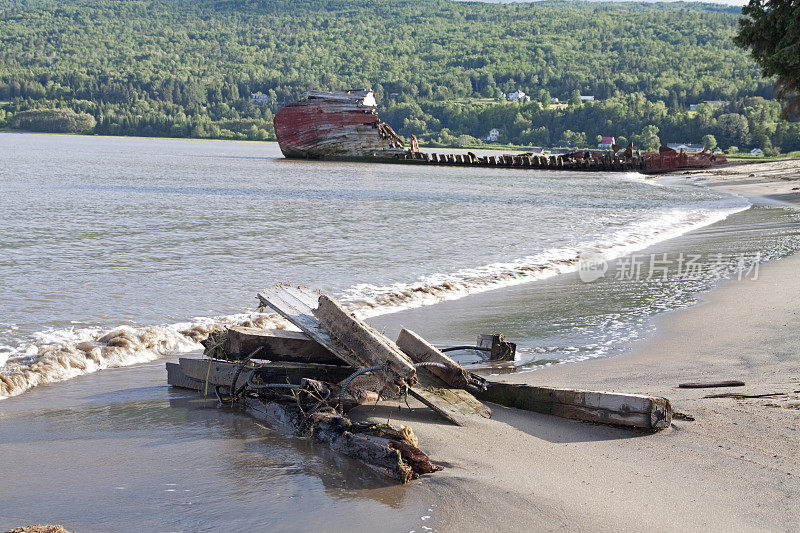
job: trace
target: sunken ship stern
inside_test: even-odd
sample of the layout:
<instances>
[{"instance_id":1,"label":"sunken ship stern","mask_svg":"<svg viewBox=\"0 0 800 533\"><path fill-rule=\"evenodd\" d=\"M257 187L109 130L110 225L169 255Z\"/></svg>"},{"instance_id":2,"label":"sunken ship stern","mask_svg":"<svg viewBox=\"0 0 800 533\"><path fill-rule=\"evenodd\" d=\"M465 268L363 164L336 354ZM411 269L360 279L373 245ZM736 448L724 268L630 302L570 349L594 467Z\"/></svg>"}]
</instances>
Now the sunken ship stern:
<instances>
[{"instance_id":1,"label":"sunken ship stern","mask_svg":"<svg viewBox=\"0 0 800 533\"><path fill-rule=\"evenodd\" d=\"M357 160L398 159L407 153L402 140L389 125L380 121L373 91L309 92L303 99L285 106L274 117L274 126L280 149L286 158Z\"/></svg>"}]
</instances>

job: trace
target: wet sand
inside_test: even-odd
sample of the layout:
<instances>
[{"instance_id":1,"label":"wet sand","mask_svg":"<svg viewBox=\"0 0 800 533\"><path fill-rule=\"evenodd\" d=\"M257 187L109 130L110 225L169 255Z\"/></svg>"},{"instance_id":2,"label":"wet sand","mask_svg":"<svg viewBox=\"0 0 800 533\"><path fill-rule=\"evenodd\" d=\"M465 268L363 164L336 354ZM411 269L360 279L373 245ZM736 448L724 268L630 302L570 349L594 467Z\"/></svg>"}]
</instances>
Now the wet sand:
<instances>
[{"instance_id":1,"label":"wet sand","mask_svg":"<svg viewBox=\"0 0 800 533\"><path fill-rule=\"evenodd\" d=\"M698 305L659 317L656 337L638 343L622 356L550 367L537 372L503 376L497 379L535 384L661 395L670 398L675 409L696 420L675 420L672 427L656 434L608 427L493 406L493 421L479 421L464 429L438 423L420 406L410 411L387 406L359 408L359 416L412 424L420 439L421 447L448 468L422 481L434 494L442 512L441 531L622 530L697 531L761 530L788 531L800 529L800 388L800 254L763 266L757 280L729 281L702 297ZM677 389L679 382L741 379L747 386L734 389ZM783 396L757 399L704 399L705 394L732 391L750 394L779 393ZM760 189L750 182L746 194L775 194L775 176L769 176ZM747 174L759 171L754 164Z\"/></svg>"}]
</instances>

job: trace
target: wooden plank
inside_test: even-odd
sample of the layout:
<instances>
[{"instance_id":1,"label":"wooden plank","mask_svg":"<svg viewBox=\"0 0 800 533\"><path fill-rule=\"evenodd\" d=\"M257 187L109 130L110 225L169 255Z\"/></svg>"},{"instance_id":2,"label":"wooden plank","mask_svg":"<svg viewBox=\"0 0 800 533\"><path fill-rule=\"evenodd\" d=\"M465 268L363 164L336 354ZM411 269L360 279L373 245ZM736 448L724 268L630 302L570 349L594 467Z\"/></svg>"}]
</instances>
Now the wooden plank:
<instances>
[{"instance_id":1,"label":"wooden plank","mask_svg":"<svg viewBox=\"0 0 800 533\"><path fill-rule=\"evenodd\" d=\"M502 334L478 334L477 347L489 348L490 361L513 361L515 358L516 344L508 341Z\"/></svg>"},{"instance_id":2,"label":"wooden plank","mask_svg":"<svg viewBox=\"0 0 800 533\"><path fill-rule=\"evenodd\" d=\"M166 362L167 378L167 383L172 386L189 389L200 391L204 389L204 381L194 379L187 376L182 372L178 363Z\"/></svg>"},{"instance_id":3,"label":"wooden plank","mask_svg":"<svg viewBox=\"0 0 800 533\"><path fill-rule=\"evenodd\" d=\"M364 365L350 350L332 338L326 330L322 327L312 311L313 307L300 300L287 290L293 288L284 286L277 286L270 289L266 289L258 294L259 300L277 312L343 361L352 367L360 368Z\"/></svg>"},{"instance_id":4,"label":"wooden plank","mask_svg":"<svg viewBox=\"0 0 800 533\"><path fill-rule=\"evenodd\" d=\"M303 332L282 330L240 327L228 327L227 332L227 338L224 345L225 352L234 358L242 359L252 353L257 348L261 348L254 359L266 359L274 361L291 361L295 362L340 365L343 361Z\"/></svg>"},{"instance_id":5,"label":"wooden plank","mask_svg":"<svg viewBox=\"0 0 800 533\"><path fill-rule=\"evenodd\" d=\"M409 389L409 393L452 423L460 426L467 425L470 419L476 417L491 418L491 410L465 390L451 388L438 378L424 369L420 369L417 374L419 379L418 385Z\"/></svg>"},{"instance_id":6,"label":"wooden plank","mask_svg":"<svg viewBox=\"0 0 800 533\"><path fill-rule=\"evenodd\" d=\"M652 429L659 429L669 427L672 417L672 409L668 399L643 395L530 386L530 385L493 382L486 381L486 390L476 390L475 395L481 400L501 405L574 419Z\"/></svg>"},{"instance_id":7,"label":"wooden plank","mask_svg":"<svg viewBox=\"0 0 800 533\"><path fill-rule=\"evenodd\" d=\"M355 317L344 309L336 302L325 295L320 295L318 307L312 311L322 325L343 344L352 350L365 366L388 365L389 369L398 377L395 381L399 386L405 383L412 387L416 382L416 370L412 362L393 341L389 340L363 321Z\"/></svg>"},{"instance_id":8,"label":"wooden plank","mask_svg":"<svg viewBox=\"0 0 800 533\"><path fill-rule=\"evenodd\" d=\"M261 367L258 373L266 380L276 383L290 383L299 384L302 378L314 379L331 383L336 383L345 379L353 372L352 368L342 366L293 363L279 363L275 362ZM194 358L179 358L180 370L188 377L205 383L207 378L209 384L230 387L240 365L233 362ZM247 382L255 367L251 366L244 366L237 379L237 388Z\"/></svg>"},{"instance_id":9,"label":"wooden plank","mask_svg":"<svg viewBox=\"0 0 800 533\"><path fill-rule=\"evenodd\" d=\"M399 348L413 361L417 363L430 362L446 365L447 370L433 365L425 368L450 386L456 388L462 388L468 385L467 374L459 364L412 331L402 327L396 343Z\"/></svg>"}]
</instances>

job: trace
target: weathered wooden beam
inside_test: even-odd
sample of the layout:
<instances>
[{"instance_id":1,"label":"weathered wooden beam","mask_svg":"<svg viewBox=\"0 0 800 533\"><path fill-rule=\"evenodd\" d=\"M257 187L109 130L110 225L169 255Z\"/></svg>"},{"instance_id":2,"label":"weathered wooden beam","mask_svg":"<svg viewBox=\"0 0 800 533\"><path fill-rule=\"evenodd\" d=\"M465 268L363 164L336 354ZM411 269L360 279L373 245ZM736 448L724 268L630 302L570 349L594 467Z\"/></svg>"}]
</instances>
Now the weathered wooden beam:
<instances>
[{"instance_id":1,"label":"weathered wooden beam","mask_svg":"<svg viewBox=\"0 0 800 533\"><path fill-rule=\"evenodd\" d=\"M265 365L258 367L258 374L264 379L274 383L287 383L298 384L304 378L336 383L346 379L354 370L349 367L334 365L326 365L302 363L273 362ZM217 360L194 358L179 358L179 365L181 370L187 377L204 382L208 380L209 384L219 386L230 387L238 371L237 388L245 384L252 373L256 370L256 366L245 366L240 368L239 363Z\"/></svg>"},{"instance_id":2,"label":"weathered wooden beam","mask_svg":"<svg viewBox=\"0 0 800 533\"><path fill-rule=\"evenodd\" d=\"M425 367L430 373L436 376L450 386L456 388L465 388L468 383L468 374L461 366L414 332L403 327L395 344L416 363L425 363L429 362L446 365L446 369L436 366Z\"/></svg>"},{"instance_id":3,"label":"weathered wooden beam","mask_svg":"<svg viewBox=\"0 0 800 533\"><path fill-rule=\"evenodd\" d=\"M325 295L320 295L318 302L318 306L313 312L323 326L343 344L352 350L362 361L365 366L388 365L390 370L412 387L416 382L416 371L411 360L398 348L396 344L379 333L374 328L345 310L336 302Z\"/></svg>"},{"instance_id":4,"label":"weathered wooden beam","mask_svg":"<svg viewBox=\"0 0 800 533\"><path fill-rule=\"evenodd\" d=\"M672 416L671 403L665 398L643 395L555 388L486 381L484 390L479 389L473 392L481 400L502 405L566 418L649 429L659 429L670 427Z\"/></svg>"},{"instance_id":5,"label":"weathered wooden beam","mask_svg":"<svg viewBox=\"0 0 800 533\"><path fill-rule=\"evenodd\" d=\"M274 361L286 361L335 365L341 365L343 361L324 347L303 332L283 330L237 327L228 327L224 348L228 355L235 359L243 359L253 352L257 348L262 348L257 354L256 359L266 359Z\"/></svg>"},{"instance_id":6,"label":"weathered wooden beam","mask_svg":"<svg viewBox=\"0 0 800 533\"><path fill-rule=\"evenodd\" d=\"M467 373L455 362L412 331L403 327L397 341L397 346L401 349L416 363L435 363L448 367L444 368L433 365L418 369L419 385L411 391L414 396L427 405L436 401L436 407L452 422L458 425L464 425L473 415L490 419L491 411L464 388L467 384Z\"/></svg>"}]
</instances>

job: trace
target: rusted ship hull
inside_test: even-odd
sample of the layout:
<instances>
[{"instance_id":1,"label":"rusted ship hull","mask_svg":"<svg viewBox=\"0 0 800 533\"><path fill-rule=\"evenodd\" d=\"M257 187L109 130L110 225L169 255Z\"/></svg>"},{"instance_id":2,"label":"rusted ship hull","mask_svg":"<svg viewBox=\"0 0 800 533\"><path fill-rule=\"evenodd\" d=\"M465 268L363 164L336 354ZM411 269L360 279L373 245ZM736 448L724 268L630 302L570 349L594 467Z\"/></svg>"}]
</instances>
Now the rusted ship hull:
<instances>
[{"instance_id":1,"label":"rusted ship hull","mask_svg":"<svg viewBox=\"0 0 800 533\"><path fill-rule=\"evenodd\" d=\"M343 91L339 92L312 92L300 101L289 104L281 109L274 118L274 127L281 151L288 158L361 160L368 159L396 159L407 152L400 137L386 124L381 122L377 114L374 96L371 91Z\"/></svg>"},{"instance_id":2,"label":"rusted ship hull","mask_svg":"<svg viewBox=\"0 0 800 533\"><path fill-rule=\"evenodd\" d=\"M684 151L678 152L669 148L662 147L658 153L647 153L643 154L644 171L650 173L663 173L678 170L703 168L728 163L724 154L713 154L709 152L703 152L696 154L690 154Z\"/></svg>"}]
</instances>

